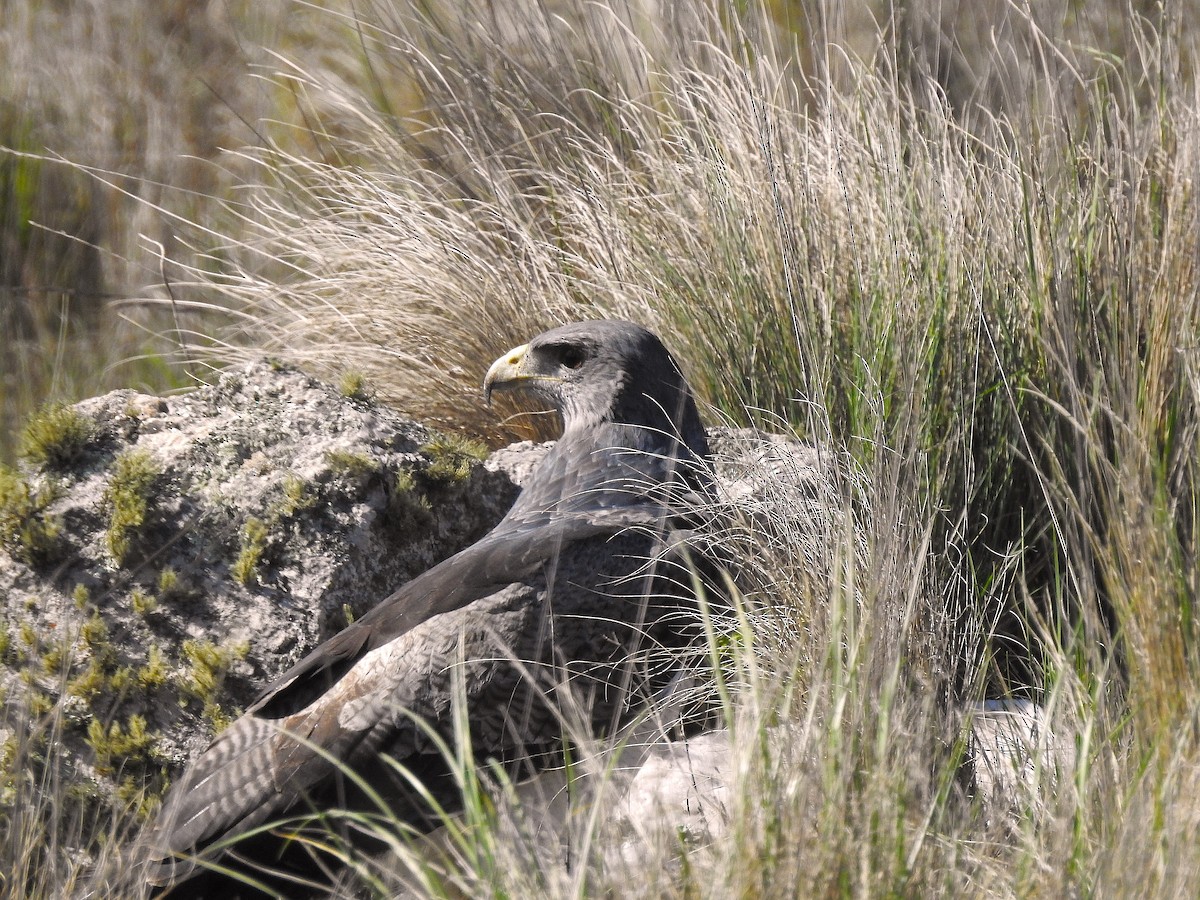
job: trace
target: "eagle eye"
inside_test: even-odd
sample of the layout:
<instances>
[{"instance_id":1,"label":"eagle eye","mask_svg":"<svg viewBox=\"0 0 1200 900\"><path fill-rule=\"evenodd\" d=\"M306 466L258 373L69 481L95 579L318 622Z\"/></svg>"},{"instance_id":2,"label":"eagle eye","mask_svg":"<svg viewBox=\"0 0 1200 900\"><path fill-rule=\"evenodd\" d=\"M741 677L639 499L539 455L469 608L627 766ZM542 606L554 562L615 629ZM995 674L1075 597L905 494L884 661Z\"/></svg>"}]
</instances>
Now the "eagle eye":
<instances>
[{"instance_id":1,"label":"eagle eye","mask_svg":"<svg viewBox=\"0 0 1200 900\"><path fill-rule=\"evenodd\" d=\"M569 345L562 348L560 355L560 361L563 366L569 369L576 370L582 366L585 360L585 356L581 348Z\"/></svg>"}]
</instances>

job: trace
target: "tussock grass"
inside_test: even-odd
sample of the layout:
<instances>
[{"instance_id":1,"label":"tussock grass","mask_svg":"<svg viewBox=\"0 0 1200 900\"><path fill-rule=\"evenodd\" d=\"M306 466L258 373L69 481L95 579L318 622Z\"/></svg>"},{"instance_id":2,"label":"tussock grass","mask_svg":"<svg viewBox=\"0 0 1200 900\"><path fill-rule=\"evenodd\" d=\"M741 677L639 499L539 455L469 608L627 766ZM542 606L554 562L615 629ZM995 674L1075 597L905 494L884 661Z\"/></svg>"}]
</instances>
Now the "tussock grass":
<instances>
[{"instance_id":1,"label":"tussock grass","mask_svg":"<svg viewBox=\"0 0 1200 900\"><path fill-rule=\"evenodd\" d=\"M663 846L652 876L611 866L602 829L586 829L570 865L537 855L462 766L470 807L456 853L417 855L413 885L424 894L562 896L1033 895L1195 896L1200 890L1197 799L1197 443L1200 433L1195 175L1200 146L1192 3L1149 9L1095 3L1078 15L1048 3L988 7L995 34L941 30L931 3L866 24L821 3L803 20L781 24L759 10L695 3L656 16L637 4L506 5L486 21L417 4L375 4L357 10L357 74L301 62L279 68L273 83L305 112L301 141L282 128L238 160L253 182L217 231L219 242L174 289L182 303L227 313L229 324L193 346L226 359L268 353L333 377L353 367L385 401L492 442L540 431L539 419L482 408L477 381L497 353L566 318L627 316L662 332L715 417L787 428L828 448L833 476L819 501L781 479L779 505L731 524L721 538L745 564L746 615L734 636L711 634L724 718L735 735L725 829L699 846ZM961 774L967 740L958 711L985 696L1034 698L1048 730L1028 761L1033 788L998 805L972 793Z\"/></svg>"}]
</instances>

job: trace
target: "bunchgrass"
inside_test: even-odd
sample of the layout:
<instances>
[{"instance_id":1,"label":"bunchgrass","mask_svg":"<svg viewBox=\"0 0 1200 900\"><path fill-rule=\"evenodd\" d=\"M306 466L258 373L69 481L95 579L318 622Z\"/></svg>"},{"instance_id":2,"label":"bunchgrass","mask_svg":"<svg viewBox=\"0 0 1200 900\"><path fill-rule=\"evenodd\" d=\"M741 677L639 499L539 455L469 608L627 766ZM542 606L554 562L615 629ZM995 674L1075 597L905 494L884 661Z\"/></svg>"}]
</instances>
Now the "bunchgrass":
<instances>
[{"instance_id":1,"label":"bunchgrass","mask_svg":"<svg viewBox=\"0 0 1200 900\"><path fill-rule=\"evenodd\" d=\"M563 319L631 317L661 332L715 419L787 429L824 447L828 462L815 497L811 480L776 478L774 501L732 517L716 537L740 563L741 617L708 634L717 709L734 738L720 828L700 841L655 844L654 864L623 872L610 853L621 841L588 813L620 793L610 765L596 763L602 801L577 803L568 859L532 851L502 777L477 772L461 743L445 747L467 795L463 818L448 818L442 849L390 839L401 874L354 862L364 888L385 897L393 876L429 896L1193 896L1200 895L1197 580L1200 369L1195 174L1200 148L1193 3L1139 10L1114 1L1076 9L1015 3L973 30L948 31L934 3L861 21L829 3L790 23L741 4L692 3L655 16L636 3L507 4L486 20L428 4L366 4L348 19L357 40L351 71L302 62L278 70L274 90L303 109L298 135L281 127L237 162L252 184L224 216L218 244L174 284L172 303L227 311L230 321L188 352L215 352L221 361L264 352L332 377L355 370L383 403L489 441L540 431L537 419L484 409L477 383L493 357ZM1045 725L1015 792L998 803L972 789L965 714L986 696L1035 700ZM10 826L5 851L27 869L32 845ZM572 731L581 769L608 751Z\"/></svg>"}]
</instances>

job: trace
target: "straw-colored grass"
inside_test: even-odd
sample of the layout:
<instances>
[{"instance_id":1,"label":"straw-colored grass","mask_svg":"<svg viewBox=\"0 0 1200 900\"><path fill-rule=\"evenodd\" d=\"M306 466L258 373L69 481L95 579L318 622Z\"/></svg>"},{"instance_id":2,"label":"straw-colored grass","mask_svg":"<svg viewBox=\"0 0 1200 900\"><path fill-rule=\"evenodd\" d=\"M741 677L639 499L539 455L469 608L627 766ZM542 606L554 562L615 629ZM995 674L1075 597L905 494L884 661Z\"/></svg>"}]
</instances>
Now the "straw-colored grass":
<instances>
[{"instance_id":1,"label":"straw-colored grass","mask_svg":"<svg viewBox=\"0 0 1200 900\"><path fill-rule=\"evenodd\" d=\"M170 260L191 256L184 242L190 220L220 226L220 201L247 176L226 151L254 143L286 120L292 99L258 76L277 51L322 53L328 72L355 56L352 32L331 33L325 13L283 0L217 3L201 9L190 3L102 0L78 5L12 0L0 18L0 240L0 461L15 458L22 419L48 400L74 401L123 386L157 392L193 383L163 356L173 345L161 335L176 323L176 316L120 304L152 286L157 296L169 296Z\"/></svg>"}]
</instances>

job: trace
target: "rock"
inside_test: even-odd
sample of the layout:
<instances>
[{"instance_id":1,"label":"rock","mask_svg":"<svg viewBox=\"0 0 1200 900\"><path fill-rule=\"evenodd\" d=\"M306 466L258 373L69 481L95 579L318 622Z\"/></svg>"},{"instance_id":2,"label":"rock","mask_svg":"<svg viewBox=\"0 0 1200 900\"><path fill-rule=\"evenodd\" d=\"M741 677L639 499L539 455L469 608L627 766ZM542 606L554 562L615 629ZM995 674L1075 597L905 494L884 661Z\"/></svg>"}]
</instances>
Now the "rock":
<instances>
[{"instance_id":1,"label":"rock","mask_svg":"<svg viewBox=\"0 0 1200 900\"><path fill-rule=\"evenodd\" d=\"M515 865L543 872L569 871L578 866L581 856L600 846L605 867L614 872L646 872L677 856L681 840L693 846L705 846L724 831L735 758L729 731L724 728L684 737L677 731L681 716L701 687L692 679L681 677L656 706L654 715L627 727L614 738L576 747L570 771L561 767L549 768L517 783L501 787L485 773L484 782L493 799L505 853L515 849L525 857ZM389 873L389 892L396 897L425 896L420 888L426 869L440 869L439 860L455 858L462 835L472 827L462 814L451 823L424 836L419 852L383 852L375 862L379 871Z\"/></svg>"},{"instance_id":2,"label":"rock","mask_svg":"<svg viewBox=\"0 0 1200 900\"><path fill-rule=\"evenodd\" d=\"M644 761L638 766L625 794L616 808L615 821L618 832L626 836L616 848L621 865L634 872L663 855L651 849L664 845L677 848L681 840L694 845L704 845L723 832L728 812L730 783L732 779L732 744L727 730L716 730L676 741L649 744Z\"/></svg>"},{"instance_id":3,"label":"rock","mask_svg":"<svg viewBox=\"0 0 1200 900\"><path fill-rule=\"evenodd\" d=\"M755 429L718 428L710 431L710 443L725 502L761 523L769 523L776 528L809 514L814 503L827 510L833 499L833 461L828 453L784 435L765 432Z\"/></svg>"},{"instance_id":4,"label":"rock","mask_svg":"<svg viewBox=\"0 0 1200 900\"><path fill-rule=\"evenodd\" d=\"M1019 815L1054 794L1053 788L1072 776L1075 762L1074 745L1052 729L1046 711L1027 699L994 699L963 709L970 730L963 770L970 793L981 801L987 814L993 818Z\"/></svg>"},{"instance_id":5,"label":"rock","mask_svg":"<svg viewBox=\"0 0 1200 900\"><path fill-rule=\"evenodd\" d=\"M28 515L58 534L38 554L0 552L0 593L5 599L6 681L10 703L33 703L35 712L61 700L68 715L63 747L79 759L83 775L101 789L121 756L126 778L174 771L288 665L416 574L479 538L499 520L518 492L503 470L482 466L483 448L441 436L387 409L353 398L298 372L257 364L222 374L214 384L177 397L156 398L121 390L77 405L76 410L94 425L92 440L67 470L27 472L22 481L38 496L55 500ZM136 753L127 753L131 729L143 734ZM33 690L22 691L17 671Z\"/></svg>"},{"instance_id":6,"label":"rock","mask_svg":"<svg viewBox=\"0 0 1200 900\"><path fill-rule=\"evenodd\" d=\"M518 487L523 486L533 470L554 445L554 441L539 443L531 441L522 441L494 451L485 462L485 466L491 471L502 472Z\"/></svg>"},{"instance_id":7,"label":"rock","mask_svg":"<svg viewBox=\"0 0 1200 900\"><path fill-rule=\"evenodd\" d=\"M603 747L568 779L563 769L550 769L514 787L516 804L504 810L523 837L516 845L533 848L548 868L568 866L583 833L596 826L612 838L603 844L606 866L615 871L639 871L673 856L682 841L703 847L724 831L728 812L728 786L732 779L733 751L728 731L720 729L688 737L671 739L660 733L635 734L621 748Z\"/></svg>"},{"instance_id":8,"label":"rock","mask_svg":"<svg viewBox=\"0 0 1200 900\"><path fill-rule=\"evenodd\" d=\"M681 846L702 849L724 834L734 799L730 794L738 767L746 768L745 747L739 749L730 731L723 728L684 738L675 737L668 723L678 709L667 703L665 717L637 727L617 745L606 745L575 761L570 779L564 769L548 769L518 784L506 793L493 788L510 844L536 856L539 871L570 870L582 847L595 846L591 836L601 834L605 867L611 872L649 872L678 856ZM1075 750L1051 730L1045 710L1027 700L999 699L963 705L954 721L966 732L966 755L959 771L971 794L981 802L985 819L1010 825L1054 795L1053 788L1071 774ZM401 886L414 884L427 856L416 860L391 857L382 868L398 871ZM766 744L773 753L785 753L796 740L791 726L779 725L768 729ZM428 836L434 847L433 859L452 852L452 840L443 828ZM762 752L757 735L754 753Z\"/></svg>"}]
</instances>

